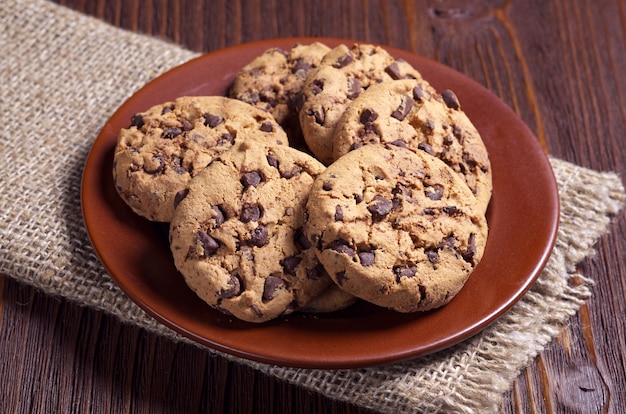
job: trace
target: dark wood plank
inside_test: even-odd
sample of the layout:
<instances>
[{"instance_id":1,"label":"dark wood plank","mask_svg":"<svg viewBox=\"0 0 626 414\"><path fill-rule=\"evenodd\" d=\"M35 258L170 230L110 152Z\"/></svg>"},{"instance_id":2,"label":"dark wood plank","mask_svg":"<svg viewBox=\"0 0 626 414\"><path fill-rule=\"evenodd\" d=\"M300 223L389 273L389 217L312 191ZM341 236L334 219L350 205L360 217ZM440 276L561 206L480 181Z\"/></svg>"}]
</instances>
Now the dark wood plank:
<instances>
[{"instance_id":1,"label":"dark wood plank","mask_svg":"<svg viewBox=\"0 0 626 414\"><path fill-rule=\"evenodd\" d=\"M626 5L618 0L555 0L465 1L462 8L435 0L322 1L294 2L269 1L56 0L60 3L123 28L160 37L201 53L249 41L275 37L300 36L340 37L386 44L432 57L474 78L498 95L523 118L549 153L590 168L615 171L626 178ZM265 376L253 370L209 355L194 346L175 344L101 314L45 295L0 277L0 353L0 383L0 399L10 412L92 411L99 412L366 412L348 404L340 403ZM611 232L597 243L598 254L579 265L579 272L596 281L592 297L568 323L559 337L522 372L504 398L502 413L617 412L626 405L626 326L622 316L626 314L626 212L612 222Z\"/></svg>"}]
</instances>

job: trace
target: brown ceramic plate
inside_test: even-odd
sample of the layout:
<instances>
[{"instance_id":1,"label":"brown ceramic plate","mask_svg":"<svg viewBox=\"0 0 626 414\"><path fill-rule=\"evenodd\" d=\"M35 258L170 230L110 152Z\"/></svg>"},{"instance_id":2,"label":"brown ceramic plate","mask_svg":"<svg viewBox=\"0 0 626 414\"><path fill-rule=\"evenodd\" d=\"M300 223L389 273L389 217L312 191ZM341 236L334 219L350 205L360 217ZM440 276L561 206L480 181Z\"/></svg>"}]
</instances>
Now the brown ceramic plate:
<instances>
[{"instance_id":1,"label":"brown ceramic plate","mask_svg":"<svg viewBox=\"0 0 626 414\"><path fill-rule=\"evenodd\" d=\"M465 76L438 63L405 51L387 47L392 55L410 62L439 90L450 88L456 92L464 109L481 133L490 154L493 170L493 196L488 213L490 232L484 256L464 288L451 303L440 309L426 313L401 314L360 303L347 310L327 315L292 315L264 324L252 324L234 320L215 311L195 296L175 269L167 243L167 226L151 223L133 214L117 195L111 178L113 152L119 130L128 126L132 114L183 95L223 95L238 70L269 47L289 48L297 42L308 43L317 40L332 46L349 40L294 38L269 40L237 46L209 53L169 71L148 84L124 103L105 125L94 143L85 166L82 187L82 204L85 223L95 250L107 270L122 290L144 310L166 326L199 343L223 352L252 360L280 365L311 368L346 368L368 366L412 358L446 348L475 334L487 326L515 303L532 286L548 259L554 243L558 224L559 204L556 183L549 163L535 136L508 106L482 86Z\"/></svg>"}]
</instances>

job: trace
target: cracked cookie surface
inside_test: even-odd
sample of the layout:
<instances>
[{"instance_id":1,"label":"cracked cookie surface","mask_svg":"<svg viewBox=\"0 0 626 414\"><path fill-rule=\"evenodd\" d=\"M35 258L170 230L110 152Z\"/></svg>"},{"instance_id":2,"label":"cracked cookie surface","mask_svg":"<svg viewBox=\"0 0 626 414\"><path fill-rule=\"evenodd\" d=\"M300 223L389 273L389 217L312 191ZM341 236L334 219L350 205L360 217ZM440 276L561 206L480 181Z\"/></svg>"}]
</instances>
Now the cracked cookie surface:
<instances>
[{"instance_id":1,"label":"cracked cookie surface","mask_svg":"<svg viewBox=\"0 0 626 414\"><path fill-rule=\"evenodd\" d=\"M423 311L439 307L449 302L459 291L483 255L488 231L486 220L470 190L454 172L440 160L422 152L415 153L404 148L391 145L371 144L355 149L333 163L316 180L309 195L305 235L316 248L317 256L337 285L349 293L375 304L402 312Z\"/></svg>"},{"instance_id":2,"label":"cracked cookie surface","mask_svg":"<svg viewBox=\"0 0 626 414\"><path fill-rule=\"evenodd\" d=\"M114 153L113 173L116 190L134 212L152 221L169 222L174 210L174 200L177 193L185 188L190 179L211 162L213 158L229 149L234 143L246 139L269 143L288 145L288 139L284 131L270 114L237 100L216 96L200 97L181 97L172 102L164 103L132 116L130 126L120 131Z\"/></svg>"},{"instance_id":3,"label":"cracked cookie surface","mask_svg":"<svg viewBox=\"0 0 626 414\"><path fill-rule=\"evenodd\" d=\"M422 80L421 74L406 61L394 59L387 51L378 46L366 44L354 44L353 46L339 45L325 55L318 68L310 72L302 89L302 101L299 113L300 124L306 143L313 154L326 165L330 164L333 160L332 138L335 127L346 107L366 89L370 86L388 80L409 78Z\"/></svg>"},{"instance_id":4,"label":"cracked cookie surface","mask_svg":"<svg viewBox=\"0 0 626 414\"><path fill-rule=\"evenodd\" d=\"M335 130L333 140L333 157L336 159L356 148L371 143L392 143L405 146L414 151L423 151L442 160L462 178L476 197L482 210L486 211L492 192L492 184L491 167L487 150L478 131L463 111L456 95L450 89L439 93L427 83L414 80L396 80L374 85L365 91L346 109Z\"/></svg>"},{"instance_id":5,"label":"cracked cookie surface","mask_svg":"<svg viewBox=\"0 0 626 414\"><path fill-rule=\"evenodd\" d=\"M190 181L188 190L177 206L170 227L170 246L176 266L189 286L202 299L214 308L248 322L264 322L300 309L326 289L332 282L317 258L311 245L303 236L304 210L310 188L316 177L324 170L324 166L308 154L286 146L264 145L245 140L220 156Z\"/></svg>"}]
</instances>

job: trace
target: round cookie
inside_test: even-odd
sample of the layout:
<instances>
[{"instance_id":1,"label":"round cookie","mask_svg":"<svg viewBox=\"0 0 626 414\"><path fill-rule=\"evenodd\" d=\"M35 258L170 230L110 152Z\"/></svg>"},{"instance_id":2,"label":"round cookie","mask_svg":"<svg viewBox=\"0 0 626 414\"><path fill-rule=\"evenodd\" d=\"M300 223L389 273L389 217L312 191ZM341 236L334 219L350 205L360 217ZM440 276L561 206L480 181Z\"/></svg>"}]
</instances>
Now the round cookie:
<instances>
[{"instance_id":1,"label":"round cookie","mask_svg":"<svg viewBox=\"0 0 626 414\"><path fill-rule=\"evenodd\" d=\"M315 179L325 167L311 156L291 147L275 145L261 145L257 142L243 141L221 155L190 181L188 190L177 206L170 227L170 246L176 266L189 286L205 302L223 312L248 322L263 322L302 308L332 283L309 242L303 236L304 210L310 188Z\"/></svg>"},{"instance_id":2,"label":"round cookie","mask_svg":"<svg viewBox=\"0 0 626 414\"><path fill-rule=\"evenodd\" d=\"M308 219L305 225L305 235L315 245L318 258L334 281L344 290L373 304L403 312L423 311L439 307L449 302L459 291L483 255L488 231L486 220L470 190L454 172L440 160L422 152L415 153L401 147L372 144L357 149L338 159L317 178L311 190L307 206Z\"/></svg>"},{"instance_id":3,"label":"round cookie","mask_svg":"<svg viewBox=\"0 0 626 414\"><path fill-rule=\"evenodd\" d=\"M297 44L287 51L279 48L272 48L267 50L240 70L228 92L228 96L248 103L272 114L288 135L292 146L304 149L304 144L296 110L298 98L305 80L309 72L318 66L322 58L331 49L318 41L307 45Z\"/></svg>"},{"instance_id":4,"label":"round cookie","mask_svg":"<svg viewBox=\"0 0 626 414\"><path fill-rule=\"evenodd\" d=\"M447 90L439 94L429 85L423 82L408 79L392 81L374 85L364 92L346 109L335 130L333 141L333 158L337 159L355 148L372 143L393 143L403 145L414 151L424 151L442 160L461 176L476 197L483 212L487 209L492 193L492 172L487 150L478 131L467 116L461 109L458 99L452 91Z\"/></svg>"},{"instance_id":5,"label":"round cookie","mask_svg":"<svg viewBox=\"0 0 626 414\"><path fill-rule=\"evenodd\" d=\"M388 80L409 78L422 80L420 73L404 60L395 60L389 53L379 46L364 44L355 44L350 48L345 45L340 45L333 49L324 56L318 68L310 72L302 89L302 100L299 112L300 123L306 143L313 154L321 161L327 165L333 161L332 144L333 134L335 127L346 107L366 89L371 85Z\"/></svg>"},{"instance_id":6,"label":"round cookie","mask_svg":"<svg viewBox=\"0 0 626 414\"><path fill-rule=\"evenodd\" d=\"M177 193L185 188L190 179L200 171L218 155L230 148L237 141L252 139L262 142L288 145L288 137L270 114L237 100L216 96L200 97L181 97L172 102L164 103L132 116L130 126L120 131L115 149L113 171L115 186L122 199L138 214L152 221L169 222L174 210L174 200Z\"/></svg>"}]
</instances>

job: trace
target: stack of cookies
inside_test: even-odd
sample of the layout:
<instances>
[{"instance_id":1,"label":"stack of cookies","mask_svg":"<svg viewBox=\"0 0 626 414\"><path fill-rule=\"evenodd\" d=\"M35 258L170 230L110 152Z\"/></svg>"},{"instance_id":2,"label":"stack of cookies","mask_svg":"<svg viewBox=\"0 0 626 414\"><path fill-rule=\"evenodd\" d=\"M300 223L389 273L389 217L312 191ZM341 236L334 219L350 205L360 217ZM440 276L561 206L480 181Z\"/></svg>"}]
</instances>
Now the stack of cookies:
<instances>
[{"instance_id":1,"label":"stack of cookies","mask_svg":"<svg viewBox=\"0 0 626 414\"><path fill-rule=\"evenodd\" d=\"M364 44L331 48L320 43L294 46L291 50L269 49L241 70L225 96L182 97L133 115L129 126L120 132L115 153L113 173L118 194L137 214L154 221L170 223L170 248L176 265L189 287L210 306L244 321L263 322L294 312L330 312L346 308L359 299L400 312L426 311L445 305L459 292L483 255L488 231L485 213L491 197L491 169L486 147L452 90L438 92L406 61L397 60L381 47Z\"/></svg>"}]
</instances>

